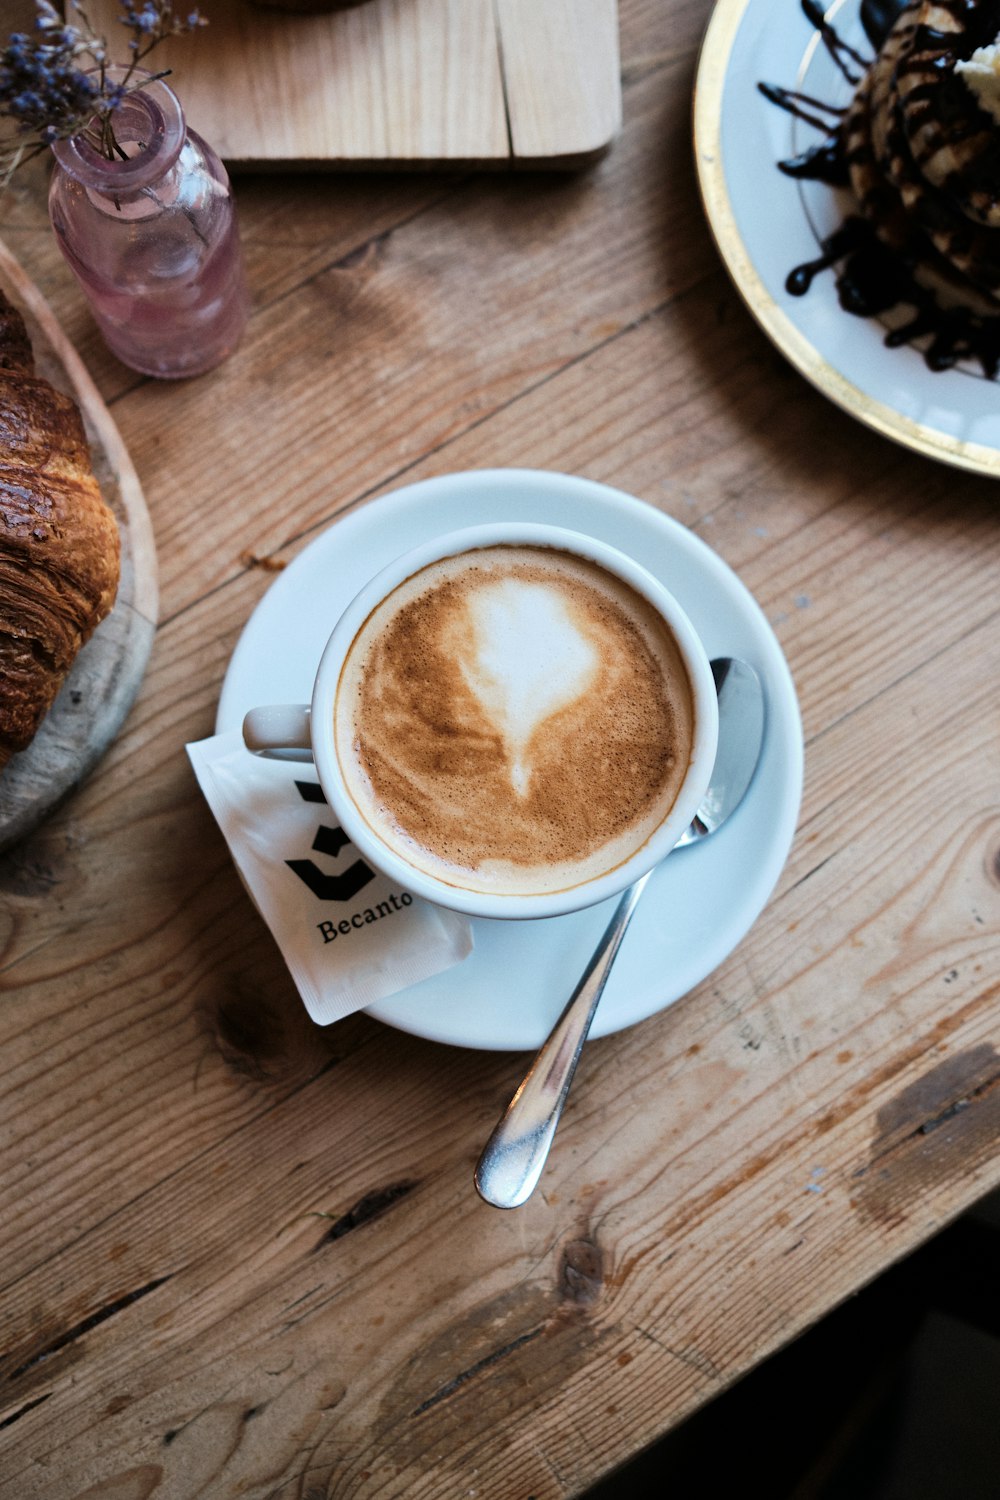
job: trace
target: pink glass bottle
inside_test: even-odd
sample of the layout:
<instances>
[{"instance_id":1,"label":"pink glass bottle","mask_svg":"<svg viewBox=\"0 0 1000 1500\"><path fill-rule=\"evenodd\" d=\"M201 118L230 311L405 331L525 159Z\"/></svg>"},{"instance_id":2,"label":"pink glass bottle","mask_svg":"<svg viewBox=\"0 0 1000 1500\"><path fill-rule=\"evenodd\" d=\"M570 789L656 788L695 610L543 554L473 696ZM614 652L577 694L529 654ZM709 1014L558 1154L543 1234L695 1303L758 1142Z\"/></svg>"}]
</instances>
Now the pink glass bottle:
<instances>
[{"instance_id":1,"label":"pink glass bottle","mask_svg":"<svg viewBox=\"0 0 1000 1500\"><path fill-rule=\"evenodd\" d=\"M235 349L246 323L247 303L235 208L228 176L216 153L187 126L178 99L162 80L151 80L127 96L114 114L115 135L127 159L108 160L81 135L54 144L55 167L49 193L50 217L60 248L87 296L107 346L126 364L148 375L170 378L196 375L215 367Z\"/></svg>"}]
</instances>

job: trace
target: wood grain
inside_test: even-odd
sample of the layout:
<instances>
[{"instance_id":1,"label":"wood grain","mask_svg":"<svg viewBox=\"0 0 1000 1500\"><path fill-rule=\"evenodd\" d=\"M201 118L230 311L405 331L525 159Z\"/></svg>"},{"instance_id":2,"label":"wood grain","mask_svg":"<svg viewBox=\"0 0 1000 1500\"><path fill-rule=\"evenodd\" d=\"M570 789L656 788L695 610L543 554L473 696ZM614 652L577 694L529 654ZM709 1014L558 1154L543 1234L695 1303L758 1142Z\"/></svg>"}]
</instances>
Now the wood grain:
<instances>
[{"instance_id":1,"label":"wood grain","mask_svg":"<svg viewBox=\"0 0 1000 1500\"><path fill-rule=\"evenodd\" d=\"M25 317L39 374L76 401L84 421L94 470L104 498L116 516L121 540L121 576L115 606L79 653L57 697L29 748L11 759L0 779L0 851L11 846L36 828L92 770L119 729L137 693L152 644L158 609L158 585L155 546L143 495L133 464L98 390L35 285L0 240L0 288Z\"/></svg>"},{"instance_id":2,"label":"wood grain","mask_svg":"<svg viewBox=\"0 0 1000 1500\"><path fill-rule=\"evenodd\" d=\"M314 167L508 165L515 161L538 167L578 166L604 152L621 124L616 0L414 0L370 0L351 9L295 15L246 0L215 0L204 12L211 24L196 36L170 41L156 56L171 68L189 122L232 165L308 164ZM114 0L94 0L89 12L99 32L113 35L118 11Z\"/></svg>"},{"instance_id":3,"label":"wood grain","mask_svg":"<svg viewBox=\"0 0 1000 1500\"><path fill-rule=\"evenodd\" d=\"M531 164L579 164L600 154L615 137L621 125L617 5L606 0L561 0L542 4L537 0L496 0L496 23L512 157Z\"/></svg>"},{"instance_id":4,"label":"wood grain","mask_svg":"<svg viewBox=\"0 0 1000 1500\"><path fill-rule=\"evenodd\" d=\"M689 93L706 0L624 0L620 13L626 125L615 149L584 177L242 178L238 193L255 306L245 345L224 368L184 387L133 380L103 352L47 230L41 169L16 184L6 234L86 354L140 473L161 551L163 602L157 643L133 710L95 775L43 829L0 861L0 1493L4 1500L189 1500L239 1493L257 1500L574 1497L939 1229L1000 1179L997 1042L1000 905L998 510L992 482L936 466L855 425L791 372L751 322L715 257L697 201L688 130ZM479 1204L470 1181L477 1154L524 1061L424 1044L357 1016L325 1032L311 1026L230 862L185 761L183 743L211 732L219 686L240 629L279 565L337 516L407 479L497 463L559 468L621 485L689 525L739 571L774 626L798 685L807 737L805 798L794 848L771 902L738 950L697 990L654 1019L587 1047L539 1194L514 1214Z\"/></svg>"}]
</instances>

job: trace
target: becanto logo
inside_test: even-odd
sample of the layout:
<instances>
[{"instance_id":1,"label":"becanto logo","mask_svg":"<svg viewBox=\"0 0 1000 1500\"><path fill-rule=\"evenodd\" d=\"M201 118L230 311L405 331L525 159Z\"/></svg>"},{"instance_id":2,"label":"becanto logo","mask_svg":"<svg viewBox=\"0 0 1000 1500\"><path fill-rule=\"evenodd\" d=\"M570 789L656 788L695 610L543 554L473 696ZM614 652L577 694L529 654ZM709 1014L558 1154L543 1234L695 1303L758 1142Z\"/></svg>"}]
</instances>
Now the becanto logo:
<instances>
[{"instance_id":1,"label":"becanto logo","mask_svg":"<svg viewBox=\"0 0 1000 1500\"><path fill-rule=\"evenodd\" d=\"M320 867L313 859L286 859L286 864L317 898L324 901L350 902L374 877L374 873L364 860L357 859L342 869L331 872ZM340 827L320 824L311 847L314 851L335 860L343 849L351 847L350 840ZM326 799L321 787L315 783L298 781L294 784L304 801L326 804Z\"/></svg>"}]
</instances>

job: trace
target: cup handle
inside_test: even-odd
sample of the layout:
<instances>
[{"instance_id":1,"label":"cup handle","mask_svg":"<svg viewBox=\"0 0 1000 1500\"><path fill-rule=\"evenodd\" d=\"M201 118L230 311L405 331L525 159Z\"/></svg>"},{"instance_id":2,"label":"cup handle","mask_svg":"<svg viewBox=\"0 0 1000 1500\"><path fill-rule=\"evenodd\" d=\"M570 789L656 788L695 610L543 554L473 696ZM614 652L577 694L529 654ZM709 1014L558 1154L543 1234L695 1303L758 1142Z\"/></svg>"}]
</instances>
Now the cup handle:
<instances>
[{"instance_id":1,"label":"cup handle","mask_svg":"<svg viewBox=\"0 0 1000 1500\"><path fill-rule=\"evenodd\" d=\"M312 761L309 705L273 705L253 709L245 717L243 723L243 737L246 747L254 754L267 758L297 761Z\"/></svg>"}]
</instances>

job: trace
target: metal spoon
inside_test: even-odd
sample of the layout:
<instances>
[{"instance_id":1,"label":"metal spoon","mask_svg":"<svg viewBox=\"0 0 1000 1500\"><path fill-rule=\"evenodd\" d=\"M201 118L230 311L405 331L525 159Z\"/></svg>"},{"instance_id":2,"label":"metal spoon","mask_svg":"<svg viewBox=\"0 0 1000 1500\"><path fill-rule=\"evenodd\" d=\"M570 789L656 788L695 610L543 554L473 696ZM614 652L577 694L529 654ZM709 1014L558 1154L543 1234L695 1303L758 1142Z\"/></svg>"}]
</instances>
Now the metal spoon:
<instances>
[{"instance_id":1,"label":"metal spoon","mask_svg":"<svg viewBox=\"0 0 1000 1500\"><path fill-rule=\"evenodd\" d=\"M640 896L653 870L626 889L577 987L484 1148L475 1173L475 1185L483 1200L501 1209L522 1205L534 1190L543 1169L580 1056L617 951ZM764 694L756 673L748 664L733 658L718 658L711 663L719 701L719 743L711 782L694 820L674 847L693 843L716 831L741 801L751 781L759 758L764 726Z\"/></svg>"}]
</instances>

